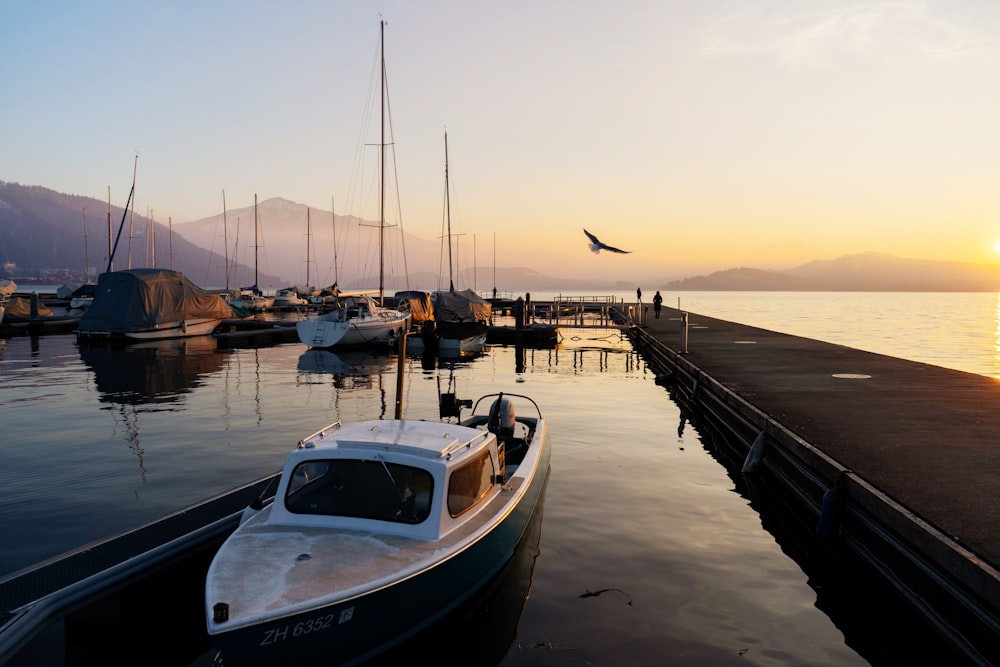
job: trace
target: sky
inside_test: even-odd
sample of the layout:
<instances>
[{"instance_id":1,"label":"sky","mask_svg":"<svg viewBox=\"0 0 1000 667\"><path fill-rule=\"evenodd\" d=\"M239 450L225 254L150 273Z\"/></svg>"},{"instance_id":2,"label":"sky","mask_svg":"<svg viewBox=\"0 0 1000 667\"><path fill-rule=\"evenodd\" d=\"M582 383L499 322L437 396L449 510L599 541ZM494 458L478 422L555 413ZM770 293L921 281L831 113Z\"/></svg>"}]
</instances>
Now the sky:
<instances>
[{"instance_id":1,"label":"sky","mask_svg":"<svg viewBox=\"0 0 1000 667\"><path fill-rule=\"evenodd\" d=\"M735 267L782 268L863 251L934 260L1000 264L1000 4L992 0L865 1L797 0L508 0L490 3L437 0L278 1L242 0L102 1L0 0L0 180L104 199L123 207L136 172L135 209L152 212L157 222L199 220L230 208L277 196L339 214L358 213L371 197L366 172L377 161L378 125L369 119L381 24L384 19L394 205L405 231L430 240L441 235L444 212L444 134L448 136L448 179L453 230L472 242L477 265L528 266L549 275L677 278ZM583 228L631 254L590 253Z\"/></svg>"}]
</instances>

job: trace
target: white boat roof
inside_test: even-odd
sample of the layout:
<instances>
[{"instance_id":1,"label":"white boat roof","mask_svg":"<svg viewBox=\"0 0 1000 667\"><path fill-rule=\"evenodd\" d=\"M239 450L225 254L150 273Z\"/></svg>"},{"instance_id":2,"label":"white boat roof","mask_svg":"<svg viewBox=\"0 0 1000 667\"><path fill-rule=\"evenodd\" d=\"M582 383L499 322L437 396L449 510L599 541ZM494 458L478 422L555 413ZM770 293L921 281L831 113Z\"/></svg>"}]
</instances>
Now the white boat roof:
<instances>
[{"instance_id":1,"label":"white boat roof","mask_svg":"<svg viewBox=\"0 0 1000 667\"><path fill-rule=\"evenodd\" d=\"M299 442L299 449L312 449L325 453L335 450L369 450L397 452L428 459L445 460L455 457L456 453L473 446L479 439L489 437L488 432L458 424L418 420L370 420L341 426L333 425Z\"/></svg>"}]
</instances>

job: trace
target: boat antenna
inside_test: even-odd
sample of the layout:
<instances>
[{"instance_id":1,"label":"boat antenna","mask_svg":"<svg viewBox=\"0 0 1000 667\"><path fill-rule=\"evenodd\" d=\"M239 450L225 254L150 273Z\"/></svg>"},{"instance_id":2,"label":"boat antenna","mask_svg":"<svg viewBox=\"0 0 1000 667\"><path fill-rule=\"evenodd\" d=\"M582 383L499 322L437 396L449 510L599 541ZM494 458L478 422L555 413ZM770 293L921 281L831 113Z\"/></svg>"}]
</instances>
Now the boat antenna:
<instances>
[{"instance_id":1,"label":"boat antenna","mask_svg":"<svg viewBox=\"0 0 1000 667\"><path fill-rule=\"evenodd\" d=\"M128 214L129 206L132 200L135 187L135 177L137 169L137 165L138 155L136 154L135 159L133 179L132 187L127 200L120 225L117 233L113 247L110 253L106 271L109 272L112 270L114 256L116 252L124 224L126 215ZM109 205L109 222L110 220L110 203ZM109 198L110 196L110 186L109 188Z\"/></svg>"}]
</instances>

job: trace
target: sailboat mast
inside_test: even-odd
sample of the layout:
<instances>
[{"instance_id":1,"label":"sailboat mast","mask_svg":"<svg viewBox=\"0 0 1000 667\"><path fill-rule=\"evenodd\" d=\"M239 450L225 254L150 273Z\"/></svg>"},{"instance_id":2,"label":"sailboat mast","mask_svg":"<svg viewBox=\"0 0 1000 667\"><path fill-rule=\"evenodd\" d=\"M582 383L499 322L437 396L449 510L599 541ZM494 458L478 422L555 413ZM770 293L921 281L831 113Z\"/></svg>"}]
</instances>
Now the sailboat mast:
<instances>
[{"instance_id":1,"label":"sailboat mast","mask_svg":"<svg viewBox=\"0 0 1000 667\"><path fill-rule=\"evenodd\" d=\"M108 210L107 221L108 243L108 266L107 271L113 271L112 232L112 209L110 185L108 187Z\"/></svg>"},{"instance_id":2,"label":"sailboat mast","mask_svg":"<svg viewBox=\"0 0 1000 667\"><path fill-rule=\"evenodd\" d=\"M454 292L453 272L452 245L450 215L450 191L448 177L448 153L447 132L445 132L445 170L446 202L447 231L448 247L449 275L449 291Z\"/></svg>"},{"instance_id":3,"label":"sailboat mast","mask_svg":"<svg viewBox=\"0 0 1000 667\"><path fill-rule=\"evenodd\" d=\"M86 215L86 207L83 207L83 223L85 247L85 281L89 282L90 278L89 259L89 254L88 235Z\"/></svg>"},{"instance_id":4,"label":"sailboat mast","mask_svg":"<svg viewBox=\"0 0 1000 667\"><path fill-rule=\"evenodd\" d=\"M335 199L331 196L331 213L332 233L334 257L334 285L339 281L339 271L337 253L337 241L335 215Z\"/></svg>"},{"instance_id":5,"label":"sailboat mast","mask_svg":"<svg viewBox=\"0 0 1000 667\"><path fill-rule=\"evenodd\" d=\"M109 252L108 263L106 271L113 271L113 261L124 225L125 217L128 213L130 204L133 202L133 196L135 188L135 176L137 168L137 161L138 157L136 154L132 188L131 188L129 196L124 209L123 214L114 243ZM110 225L110 186L109 188L109 246L111 245L110 238L110 234L111 230ZM131 264L129 260L129 268L131 268Z\"/></svg>"},{"instance_id":6,"label":"sailboat mast","mask_svg":"<svg viewBox=\"0 0 1000 667\"><path fill-rule=\"evenodd\" d=\"M155 225L154 216L154 209L151 208L149 215L150 243L152 262L150 266L156 268L156 263Z\"/></svg>"},{"instance_id":7,"label":"sailboat mast","mask_svg":"<svg viewBox=\"0 0 1000 667\"><path fill-rule=\"evenodd\" d=\"M228 257L228 235L227 212L225 193L223 189L222 193L223 201L224 245L225 269L225 285L227 290L229 290L230 286L229 258Z\"/></svg>"},{"instance_id":8,"label":"sailboat mast","mask_svg":"<svg viewBox=\"0 0 1000 667\"><path fill-rule=\"evenodd\" d=\"M255 251L255 262L254 285L255 292L259 292L258 273L258 255L259 251L258 230L259 225L258 212L258 202L257 195L255 192L255 241L254 245Z\"/></svg>"},{"instance_id":9,"label":"sailboat mast","mask_svg":"<svg viewBox=\"0 0 1000 667\"><path fill-rule=\"evenodd\" d=\"M130 224L127 266L128 270L132 268L132 247L134 235L134 208L135 200L134 195L137 170L137 155L134 164L133 182L131 192Z\"/></svg>"},{"instance_id":10,"label":"sailboat mast","mask_svg":"<svg viewBox=\"0 0 1000 667\"><path fill-rule=\"evenodd\" d=\"M380 151L380 241L379 245L380 251L379 305L384 305L384 251L385 217L384 209L385 201L385 99L386 79L384 49L384 20L380 20L380 43L381 79L381 128Z\"/></svg>"}]
</instances>

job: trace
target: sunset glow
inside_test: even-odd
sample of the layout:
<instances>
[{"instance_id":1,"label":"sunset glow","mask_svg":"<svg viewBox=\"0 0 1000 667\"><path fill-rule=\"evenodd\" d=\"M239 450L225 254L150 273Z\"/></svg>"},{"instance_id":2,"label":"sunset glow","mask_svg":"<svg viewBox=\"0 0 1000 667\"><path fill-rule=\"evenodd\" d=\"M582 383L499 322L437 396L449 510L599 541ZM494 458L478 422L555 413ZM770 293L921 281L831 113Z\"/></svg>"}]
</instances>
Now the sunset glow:
<instances>
[{"instance_id":1,"label":"sunset glow","mask_svg":"<svg viewBox=\"0 0 1000 667\"><path fill-rule=\"evenodd\" d=\"M359 164L375 161L372 132L363 135L364 103L376 62L378 23L384 17L393 151L406 230L425 239L439 238L442 215L443 128L449 131L453 223L481 258L563 275L681 277L739 266L780 268L867 251L921 259L995 263L1000 252L990 239L1000 208L1000 88L983 83L1000 80L1000 4L981 1L767 2L628 0L624 2L535 3L522 0L496 4L391 1L376 3L170 3L147 6L115 1L100 3L2 3L0 57L16 65L4 82L2 179L104 200L110 185L116 205L124 205L138 152L137 209L155 209L158 220L190 221L220 214L223 188L234 206L248 206L258 194L349 213L357 203L348 194ZM582 228L634 253L616 257L589 253Z\"/></svg>"}]
</instances>

